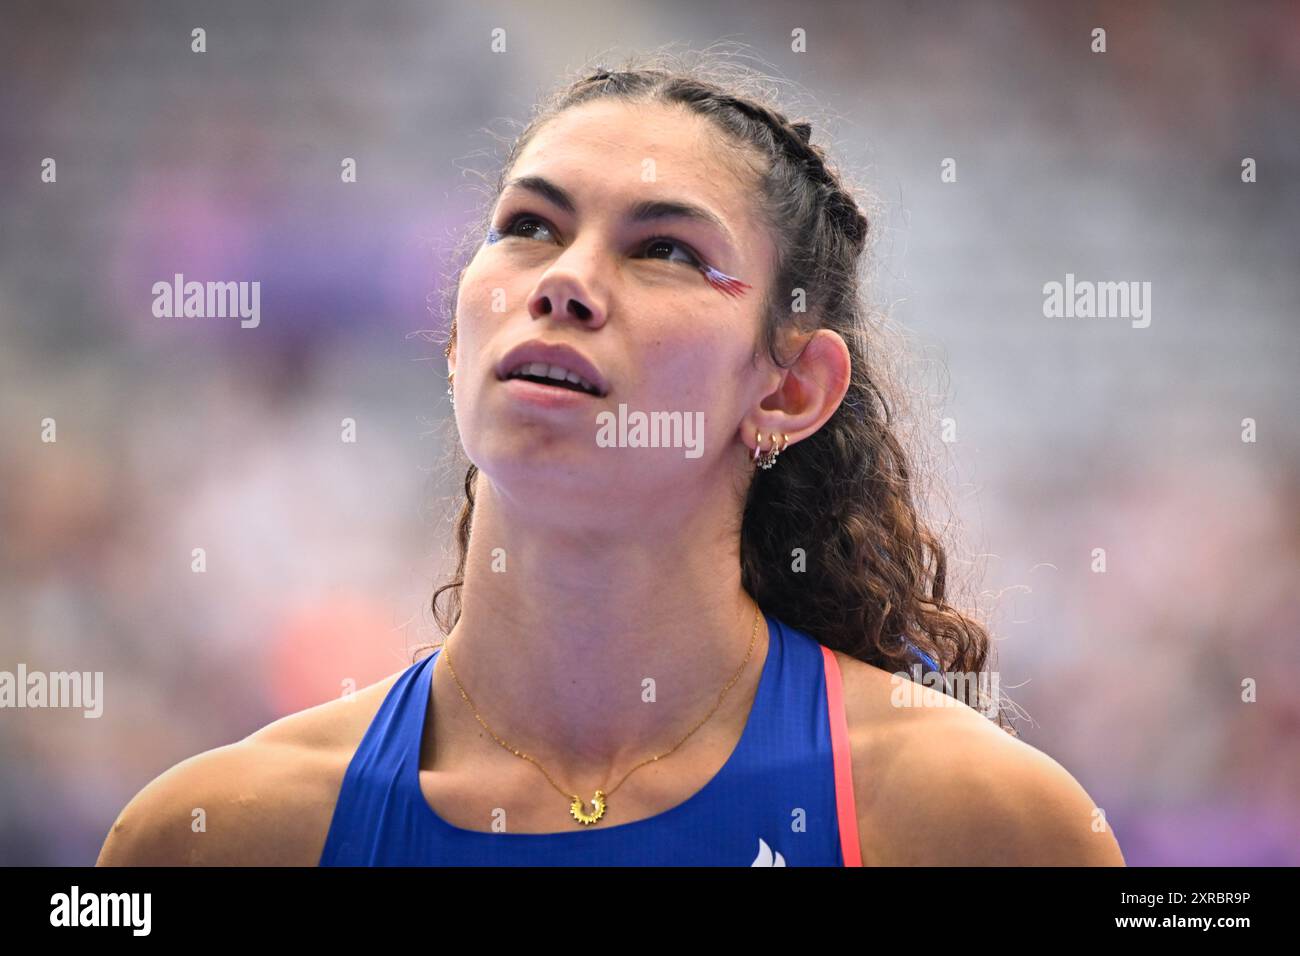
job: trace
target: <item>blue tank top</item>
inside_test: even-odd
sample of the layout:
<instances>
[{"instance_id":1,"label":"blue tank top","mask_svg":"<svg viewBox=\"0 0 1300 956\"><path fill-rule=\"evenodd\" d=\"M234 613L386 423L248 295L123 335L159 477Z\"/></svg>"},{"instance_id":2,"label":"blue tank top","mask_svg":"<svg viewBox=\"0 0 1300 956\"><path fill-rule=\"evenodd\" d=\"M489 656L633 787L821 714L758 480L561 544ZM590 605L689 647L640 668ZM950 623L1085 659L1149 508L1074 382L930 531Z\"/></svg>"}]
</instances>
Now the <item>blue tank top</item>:
<instances>
[{"instance_id":1,"label":"blue tank top","mask_svg":"<svg viewBox=\"0 0 1300 956\"><path fill-rule=\"evenodd\" d=\"M523 866L826 866L861 865L840 671L832 653L809 635L765 614L770 636L756 693L741 737L724 765L702 788L680 804L648 818L617 825L538 834L466 830L444 820L431 808L418 784L420 743L431 694L433 667L441 649L407 668L390 688L346 769L320 860L320 866Z\"/></svg>"}]
</instances>

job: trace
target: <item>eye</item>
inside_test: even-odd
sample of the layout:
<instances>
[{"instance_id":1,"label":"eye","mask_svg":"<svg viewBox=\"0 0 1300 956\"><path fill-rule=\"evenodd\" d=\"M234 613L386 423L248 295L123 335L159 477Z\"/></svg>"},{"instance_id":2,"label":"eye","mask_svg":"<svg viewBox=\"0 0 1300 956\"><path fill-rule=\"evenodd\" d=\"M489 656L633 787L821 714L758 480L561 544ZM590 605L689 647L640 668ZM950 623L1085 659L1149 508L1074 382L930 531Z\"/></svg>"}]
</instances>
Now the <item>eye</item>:
<instances>
[{"instance_id":1,"label":"eye","mask_svg":"<svg viewBox=\"0 0 1300 956\"><path fill-rule=\"evenodd\" d=\"M643 242L642 247L647 252L647 257L679 262L696 269L702 268L704 263L689 245L667 236L657 236ZM554 231L545 219L527 212L519 212L508 218L507 222L499 231L499 237L537 238L540 233L544 241L555 241ZM660 250L670 250L675 246L685 257L673 258L671 251L665 256L654 254Z\"/></svg>"},{"instance_id":2,"label":"eye","mask_svg":"<svg viewBox=\"0 0 1300 956\"><path fill-rule=\"evenodd\" d=\"M532 238L536 236L536 227L549 234L551 227L542 218L526 213L520 213L511 217L501 232L502 237L509 236L516 236L526 238ZM516 232L517 228L525 224L535 227L526 232ZM553 237L549 241L553 241Z\"/></svg>"},{"instance_id":3,"label":"eye","mask_svg":"<svg viewBox=\"0 0 1300 956\"><path fill-rule=\"evenodd\" d=\"M702 262L689 246L669 237L655 237L647 241L645 247L648 254L650 250L675 247L685 252L686 258L676 260L696 268L702 267ZM647 255L651 258L660 258L657 256ZM669 261L673 261L670 254Z\"/></svg>"}]
</instances>

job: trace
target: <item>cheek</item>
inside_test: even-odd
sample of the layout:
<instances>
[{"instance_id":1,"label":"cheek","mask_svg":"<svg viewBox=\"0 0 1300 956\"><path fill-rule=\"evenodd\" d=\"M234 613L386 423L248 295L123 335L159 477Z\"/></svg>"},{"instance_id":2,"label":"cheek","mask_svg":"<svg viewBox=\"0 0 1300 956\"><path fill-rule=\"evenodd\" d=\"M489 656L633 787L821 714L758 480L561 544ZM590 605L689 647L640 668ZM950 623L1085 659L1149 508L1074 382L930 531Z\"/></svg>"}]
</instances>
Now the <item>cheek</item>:
<instances>
[{"instance_id":1,"label":"cheek","mask_svg":"<svg viewBox=\"0 0 1300 956\"><path fill-rule=\"evenodd\" d=\"M511 309L510 297L512 293L500 271L487 266L481 257L467 267L462 277L456 300L456 317L458 341L463 344L462 355L474 354L496 326L503 322Z\"/></svg>"},{"instance_id":2,"label":"cheek","mask_svg":"<svg viewBox=\"0 0 1300 956\"><path fill-rule=\"evenodd\" d=\"M493 278L491 270L480 264L482 260L481 256L467 268L462 278L457 304L458 322L472 324L481 322L486 315L490 315L492 293L494 285L500 285Z\"/></svg>"},{"instance_id":3,"label":"cheek","mask_svg":"<svg viewBox=\"0 0 1300 956\"><path fill-rule=\"evenodd\" d=\"M662 330L660 335L643 343L638 353L644 357L644 384L647 398L658 406L668 410L703 411L709 416L720 415L726 416L739 400L738 392L746 356L737 350L739 343L734 333L720 326L704 335L697 329L681 328Z\"/></svg>"}]
</instances>

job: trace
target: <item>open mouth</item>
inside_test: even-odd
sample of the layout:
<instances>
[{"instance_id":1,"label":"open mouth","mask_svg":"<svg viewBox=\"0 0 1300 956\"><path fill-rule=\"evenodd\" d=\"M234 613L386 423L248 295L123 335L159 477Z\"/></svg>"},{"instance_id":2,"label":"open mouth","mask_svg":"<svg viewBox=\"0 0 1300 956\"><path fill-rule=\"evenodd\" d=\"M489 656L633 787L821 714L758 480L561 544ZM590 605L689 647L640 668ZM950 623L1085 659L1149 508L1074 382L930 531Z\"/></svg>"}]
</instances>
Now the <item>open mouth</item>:
<instances>
[{"instance_id":1,"label":"open mouth","mask_svg":"<svg viewBox=\"0 0 1300 956\"><path fill-rule=\"evenodd\" d=\"M515 370L505 376L504 381L520 379L542 385L587 394L598 398L601 394L595 386L575 374L557 366L548 366L543 363L532 363Z\"/></svg>"}]
</instances>

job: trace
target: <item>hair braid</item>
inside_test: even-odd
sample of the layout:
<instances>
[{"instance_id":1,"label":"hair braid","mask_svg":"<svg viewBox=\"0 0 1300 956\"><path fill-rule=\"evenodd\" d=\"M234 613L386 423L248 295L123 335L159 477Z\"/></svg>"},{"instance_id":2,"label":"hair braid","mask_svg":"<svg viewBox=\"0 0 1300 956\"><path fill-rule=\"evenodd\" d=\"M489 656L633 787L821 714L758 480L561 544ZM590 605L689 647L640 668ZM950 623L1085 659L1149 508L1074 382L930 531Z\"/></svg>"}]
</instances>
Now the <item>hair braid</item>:
<instances>
[{"instance_id":1,"label":"hair braid","mask_svg":"<svg viewBox=\"0 0 1300 956\"><path fill-rule=\"evenodd\" d=\"M806 121L791 121L782 114L759 103L729 94L721 94L715 98L743 114L762 123L772 131L776 143L790 160L803 167L811 181L818 184L828 217L844 234L857 250L863 247L869 228L869 220L860 210L855 200L845 189L837 176L828 166L824 150L811 142L812 124Z\"/></svg>"}]
</instances>

